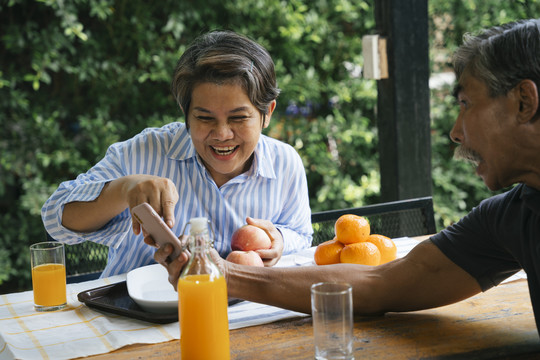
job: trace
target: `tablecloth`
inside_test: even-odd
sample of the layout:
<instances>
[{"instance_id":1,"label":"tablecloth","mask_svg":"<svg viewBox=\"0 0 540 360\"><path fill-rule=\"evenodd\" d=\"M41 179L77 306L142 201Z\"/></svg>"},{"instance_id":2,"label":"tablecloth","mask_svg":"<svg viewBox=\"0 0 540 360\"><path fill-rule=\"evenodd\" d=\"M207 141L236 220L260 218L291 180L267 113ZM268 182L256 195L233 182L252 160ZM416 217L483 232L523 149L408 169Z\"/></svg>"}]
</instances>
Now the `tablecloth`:
<instances>
[{"instance_id":1,"label":"tablecloth","mask_svg":"<svg viewBox=\"0 0 540 360\"><path fill-rule=\"evenodd\" d=\"M68 302L67 308L54 312L36 312L33 307L33 295L31 291L0 295L0 360L23 359L51 359L60 360L106 353L130 344L141 343L156 343L179 339L179 327L178 322L167 324L155 324L122 316L95 310L79 302L77 298L78 293L101 286L123 281L127 278L125 274L77 284L69 284L67 288ZM273 322L278 320L308 315L266 305L245 301L229 307L229 328L233 329ZM277 266L299 266L313 264L314 247L295 254L283 256ZM398 257L404 256L418 241L408 238L395 239L398 251ZM518 274L511 279L521 278L525 274Z\"/></svg>"}]
</instances>

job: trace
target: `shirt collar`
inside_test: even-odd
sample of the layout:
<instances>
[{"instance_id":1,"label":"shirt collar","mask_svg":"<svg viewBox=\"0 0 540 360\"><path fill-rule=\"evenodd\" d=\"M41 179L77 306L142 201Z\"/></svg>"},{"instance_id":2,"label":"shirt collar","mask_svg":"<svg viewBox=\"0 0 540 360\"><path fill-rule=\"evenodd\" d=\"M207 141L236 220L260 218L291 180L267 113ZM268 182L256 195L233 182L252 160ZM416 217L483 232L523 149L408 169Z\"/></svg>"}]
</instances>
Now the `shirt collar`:
<instances>
[{"instance_id":1,"label":"shirt collar","mask_svg":"<svg viewBox=\"0 0 540 360\"><path fill-rule=\"evenodd\" d=\"M274 169L272 155L270 152L266 136L261 134L260 138L254 152L255 156L251 167L244 175L248 177L255 177L260 176L275 180L276 176ZM197 153L193 144L189 133L184 125L178 128L178 130L172 139L167 155L169 158L182 161L197 157Z\"/></svg>"},{"instance_id":2,"label":"shirt collar","mask_svg":"<svg viewBox=\"0 0 540 360\"><path fill-rule=\"evenodd\" d=\"M523 185L520 197L523 201L526 206L536 213L540 214L540 191L526 185Z\"/></svg>"},{"instance_id":3,"label":"shirt collar","mask_svg":"<svg viewBox=\"0 0 540 360\"><path fill-rule=\"evenodd\" d=\"M259 141L254 151L255 155L251 168L248 172L248 176L258 176L265 177L271 179L275 179L276 177L273 164L274 164L273 158L269 148L268 143L266 136L261 134Z\"/></svg>"},{"instance_id":4,"label":"shirt collar","mask_svg":"<svg viewBox=\"0 0 540 360\"><path fill-rule=\"evenodd\" d=\"M168 157L175 160L185 160L196 157L196 152L185 124L181 124L172 138L167 154L167 158Z\"/></svg>"}]
</instances>

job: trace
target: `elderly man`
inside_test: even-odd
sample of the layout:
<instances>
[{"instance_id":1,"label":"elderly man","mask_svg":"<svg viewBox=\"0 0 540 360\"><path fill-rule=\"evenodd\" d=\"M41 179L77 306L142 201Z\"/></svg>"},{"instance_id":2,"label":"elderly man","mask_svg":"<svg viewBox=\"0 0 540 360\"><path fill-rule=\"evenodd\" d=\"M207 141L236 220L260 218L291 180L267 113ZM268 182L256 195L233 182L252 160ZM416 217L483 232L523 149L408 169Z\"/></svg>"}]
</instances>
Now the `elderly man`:
<instances>
[{"instance_id":1,"label":"elderly man","mask_svg":"<svg viewBox=\"0 0 540 360\"><path fill-rule=\"evenodd\" d=\"M214 252L214 256L226 277L230 296L310 313L310 284L322 281L346 281L353 285L355 314L376 314L391 311L409 311L436 307L456 302L487 290L521 269L526 270L537 326L540 330L540 119L539 108L540 68L540 19L531 19L494 27L474 36L469 34L454 56L454 67L458 83L455 92L461 111L449 136L458 144L457 157L468 159L476 164L476 171L490 189L495 190L517 184L512 190L483 201L459 222L416 246L406 257L375 267L348 264L287 268L260 268L233 264L222 260ZM168 246L156 252L155 259L168 268L171 282L175 284L181 269L189 258L185 252L170 264L164 262L171 250Z\"/></svg>"}]
</instances>

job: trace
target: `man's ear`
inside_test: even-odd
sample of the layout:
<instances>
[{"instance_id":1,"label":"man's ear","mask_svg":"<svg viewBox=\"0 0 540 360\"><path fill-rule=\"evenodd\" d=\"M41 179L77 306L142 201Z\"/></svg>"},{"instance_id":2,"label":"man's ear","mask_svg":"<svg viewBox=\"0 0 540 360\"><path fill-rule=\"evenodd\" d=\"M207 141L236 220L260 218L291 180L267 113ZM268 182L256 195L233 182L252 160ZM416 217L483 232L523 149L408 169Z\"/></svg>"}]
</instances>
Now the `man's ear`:
<instances>
[{"instance_id":1,"label":"man's ear","mask_svg":"<svg viewBox=\"0 0 540 360\"><path fill-rule=\"evenodd\" d=\"M519 110L519 122L525 123L530 121L534 121L536 116L538 115L539 105L539 96L538 89L536 85L532 80L527 79L521 81L517 86L518 90L518 94L520 103Z\"/></svg>"}]
</instances>

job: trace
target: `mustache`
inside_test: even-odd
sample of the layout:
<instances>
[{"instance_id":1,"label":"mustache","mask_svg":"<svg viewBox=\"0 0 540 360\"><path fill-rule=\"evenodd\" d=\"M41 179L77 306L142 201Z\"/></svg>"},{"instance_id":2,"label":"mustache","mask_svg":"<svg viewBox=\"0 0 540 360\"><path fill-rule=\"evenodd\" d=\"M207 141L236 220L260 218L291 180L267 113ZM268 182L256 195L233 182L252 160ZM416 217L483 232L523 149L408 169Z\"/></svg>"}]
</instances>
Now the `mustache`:
<instances>
[{"instance_id":1,"label":"mustache","mask_svg":"<svg viewBox=\"0 0 540 360\"><path fill-rule=\"evenodd\" d=\"M465 160L474 164L474 165L478 165L482 159L480 155L478 153L471 149L463 146L464 145L459 145L455 150L454 154L454 158L460 160Z\"/></svg>"}]
</instances>

